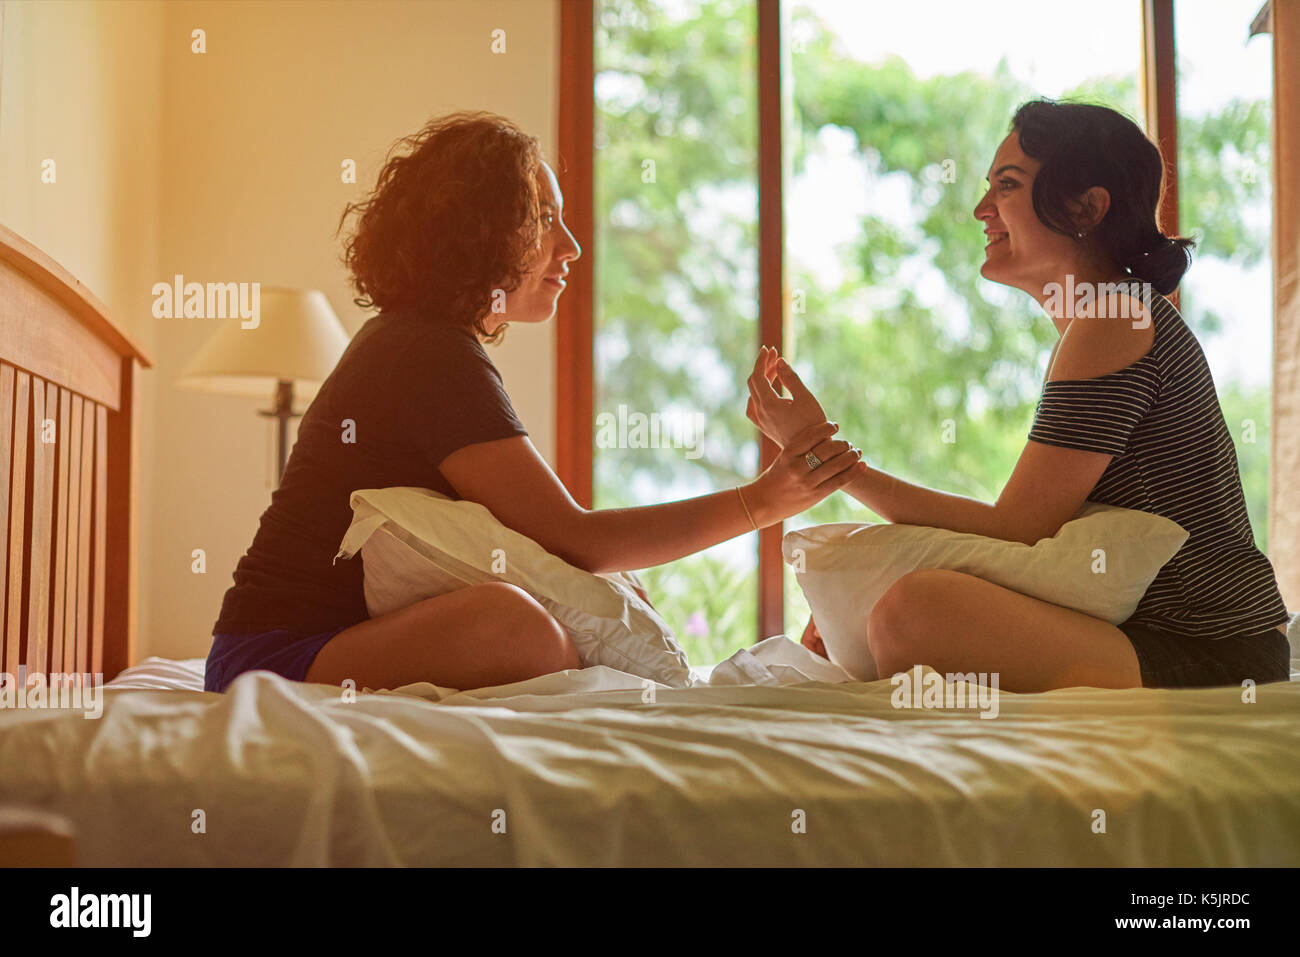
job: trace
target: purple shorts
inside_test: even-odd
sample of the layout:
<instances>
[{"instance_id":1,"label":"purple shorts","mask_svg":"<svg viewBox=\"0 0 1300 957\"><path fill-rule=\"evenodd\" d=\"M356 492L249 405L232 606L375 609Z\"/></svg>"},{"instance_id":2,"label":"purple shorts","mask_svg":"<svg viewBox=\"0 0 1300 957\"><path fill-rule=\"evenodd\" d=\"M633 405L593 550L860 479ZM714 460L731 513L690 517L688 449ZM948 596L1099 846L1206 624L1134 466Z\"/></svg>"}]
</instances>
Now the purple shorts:
<instances>
[{"instance_id":1,"label":"purple shorts","mask_svg":"<svg viewBox=\"0 0 1300 957\"><path fill-rule=\"evenodd\" d=\"M343 626L318 634L305 636L287 629L277 629L260 634L250 635L217 633L213 637L213 642L205 666L205 691L224 692L230 683L242 673L254 670L268 670L295 681L302 681L318 653L329 640L349 626Z\"/></svg>"}]
</instances>

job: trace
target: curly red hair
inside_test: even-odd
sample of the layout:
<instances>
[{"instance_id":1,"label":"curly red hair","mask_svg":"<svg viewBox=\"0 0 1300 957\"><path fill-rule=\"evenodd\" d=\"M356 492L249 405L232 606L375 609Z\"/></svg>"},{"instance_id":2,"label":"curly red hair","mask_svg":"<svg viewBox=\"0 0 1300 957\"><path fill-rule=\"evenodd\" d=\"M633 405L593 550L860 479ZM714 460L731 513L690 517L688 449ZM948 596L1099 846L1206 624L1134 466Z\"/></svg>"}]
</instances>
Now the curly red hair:
<instances>
[{"instance_id":1,"label":"curly red hair","mask_svg":"<svg viewBox=\"0 0 1300 957\"><path fill-rule=\"evenodd\" d=\"M349 203L340 218L339 231L350 213L360 215L355 231L345 243L344 262L350 270L358 306L383 310L417 307L453 322L466 323L489 341L498 341L505 327L489 337L484 325L497 289L508 293L518 287L540 245L541 231L537 175L541 161L539 142L504 117L484 111L462 111L432 118L420 131L397 141L390 150L372 193L364 202Z\"/></svg>"}]
</instances>

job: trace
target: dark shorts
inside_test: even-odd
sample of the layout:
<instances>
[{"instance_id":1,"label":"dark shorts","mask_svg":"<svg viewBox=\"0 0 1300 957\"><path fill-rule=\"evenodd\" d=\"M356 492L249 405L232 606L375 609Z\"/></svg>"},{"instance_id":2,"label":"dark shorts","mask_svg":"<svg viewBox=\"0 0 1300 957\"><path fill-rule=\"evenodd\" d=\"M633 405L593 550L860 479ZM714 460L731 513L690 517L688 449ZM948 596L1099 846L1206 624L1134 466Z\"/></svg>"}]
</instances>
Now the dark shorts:
<instances>
[{"instance_id":1,"label":"dark shorts","mask_svg":"<svg viewBox=\"0 0 1300 957\"><path fill-rule=\"evenodd\" d=\"M1290 680L1290 650L1287 638L1274 627L1266 631L1211 640L1176 636L1144 624L1126 622L1117 626L1130 640L1137 654L1143 688L1209 687L1240 684L1248 678L1258 684Z\"/></svg>"},{"instance_id":2,"label":"dark shorts","mask_svg":"<svg viewBox=\"0 0 1300 957\"><path fill-rule=\"evenodd\" d=\"M322 633L306 636L287 629L277 629L257 635L214 634L212 646L205 665L205 691L224 692L229 684L242 673L253 670L268 670L295 681L303 681L307 672L318 653L328 641L348 626L343 626Z\"/></svg>"}]
</instances>

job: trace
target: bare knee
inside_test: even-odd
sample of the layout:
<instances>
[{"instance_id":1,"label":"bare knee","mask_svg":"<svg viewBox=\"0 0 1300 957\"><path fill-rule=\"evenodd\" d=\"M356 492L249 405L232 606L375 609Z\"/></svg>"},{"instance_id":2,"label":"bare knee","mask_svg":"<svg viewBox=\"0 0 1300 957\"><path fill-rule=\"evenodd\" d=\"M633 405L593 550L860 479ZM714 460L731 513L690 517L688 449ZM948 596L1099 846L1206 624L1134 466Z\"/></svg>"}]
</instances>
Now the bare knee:
<instances>
[{"instance_id":1,"label":"bare knee","mask_svg":"<svg viewBox=\"0 0 1300 957\"><path fill-rule=\"evenodd\" d=\"M878 600L869 615L867 641L879 675L884 676L907 670L918 663L918 649L915 637L923 614L920 601L925 579L923 570L902 575Z\"/></svg>"},{"instance_id":2,"label":"bare knee","mask_svg":"<svg viewBox=\"0 0 1300 957\"><path fill-rule=\"evenodd\" d=\"M905 640L898 630L897 610L889 606L883 596L875 605L868 619L867 644L876 667L877 674L883 678L910 666L902 663Z\"/></svg>"},{"instance_id":3,"label":"bare knee","mask_svg":"<svg viewBox=\"0 0 1300 957\"><path fill-rule=\"evenodd\" d=\"M496 632L502 645L514 649L514 657L525 678L581 667L576 646L568 633L538 601L521 588L504 582L495 582L475 586L491 610Z\"/></svg>"}]
</instances>

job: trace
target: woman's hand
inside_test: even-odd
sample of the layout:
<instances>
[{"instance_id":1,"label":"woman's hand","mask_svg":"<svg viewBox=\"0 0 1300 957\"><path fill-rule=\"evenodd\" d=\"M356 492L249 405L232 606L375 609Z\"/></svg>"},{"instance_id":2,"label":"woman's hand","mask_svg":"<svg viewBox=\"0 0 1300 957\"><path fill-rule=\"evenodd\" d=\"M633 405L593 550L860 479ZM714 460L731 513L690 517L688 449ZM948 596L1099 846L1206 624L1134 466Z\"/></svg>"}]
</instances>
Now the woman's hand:
<instances>
[{"instance_id":1,"label":"woman's hand","mask_svg":"<svg viewBox=\"0 0 1300 957\"><path fill-rule=\"evenodd\" d=\"M816 504L838 489L864 474L867 468L861 461L861 452L842 440L830 440L839 426L824 421L796 433L768 468L753 482L746 486L745 498L755 522L760 528L775 524ZM821 448L828 452L829 458L818 453L821 463L814 470L804 456L815 448Z\"/></svg>"},{"instance_id":2,"label":"woman's hand","mask_svg":"<svg viewBox=\"0 0 1300 957\"><path fill-rule=\"evenodd\" d=\"M802 430L827 419L823 408L784 359L773 348L762 346L748 383L750 395L746 410L748 418L769 438L783 448ZM783 398L772 385L777 381L790 392L792 399Z\"/></svg>"}]
</instances>

